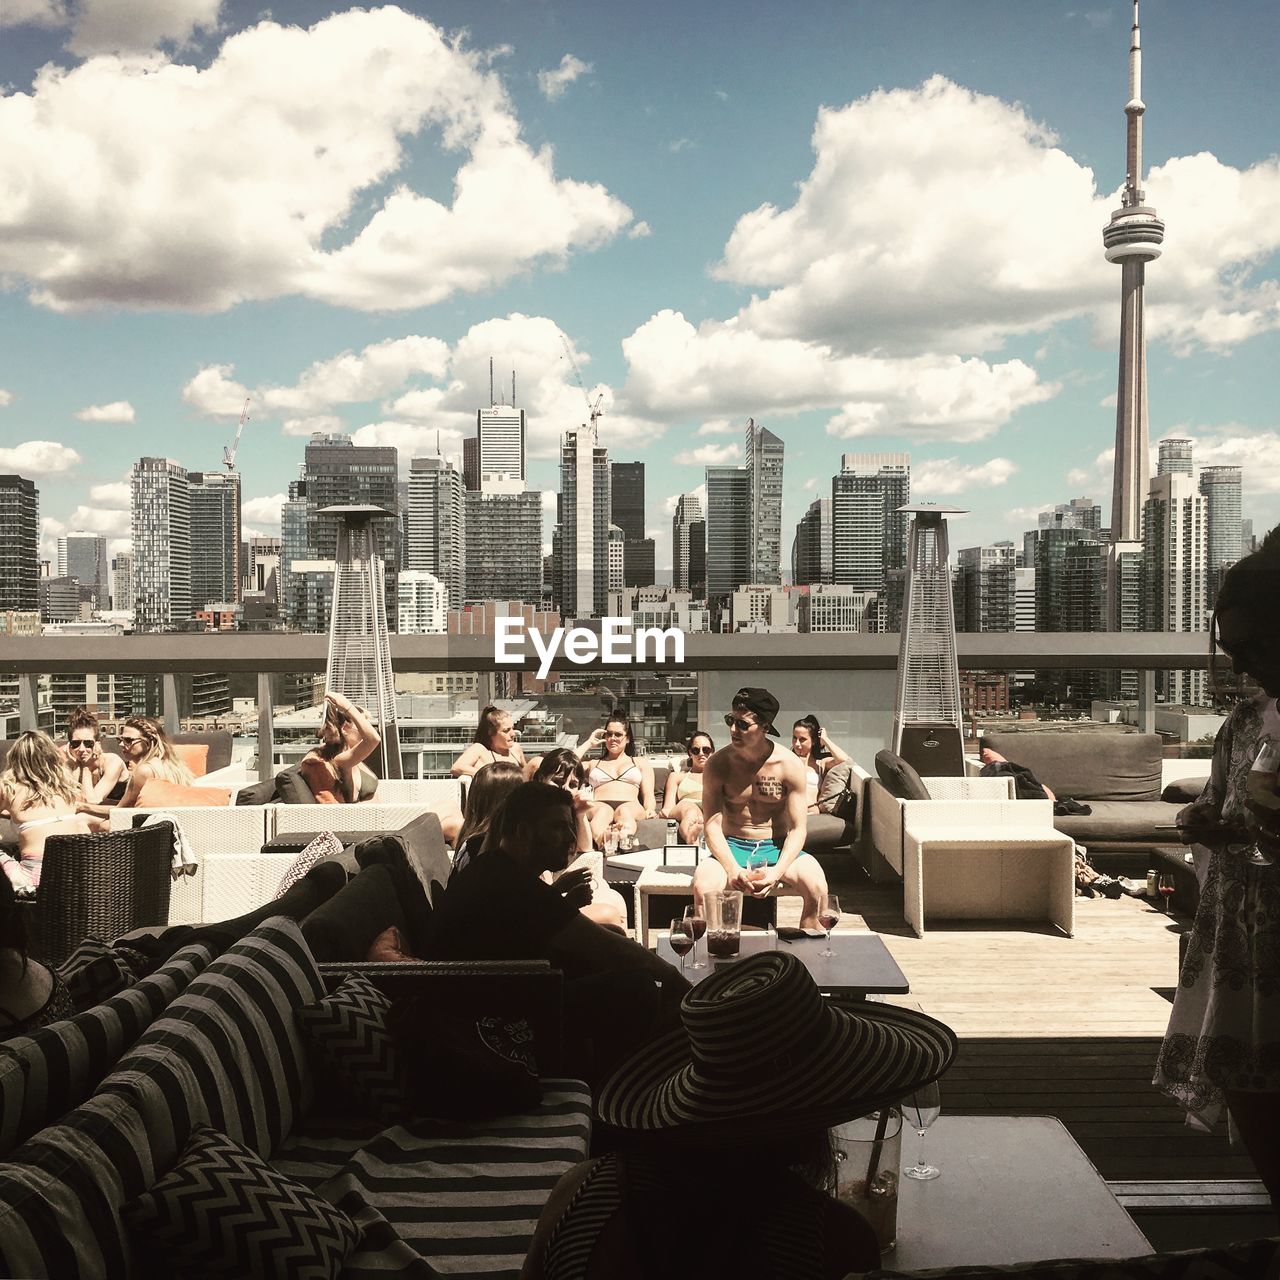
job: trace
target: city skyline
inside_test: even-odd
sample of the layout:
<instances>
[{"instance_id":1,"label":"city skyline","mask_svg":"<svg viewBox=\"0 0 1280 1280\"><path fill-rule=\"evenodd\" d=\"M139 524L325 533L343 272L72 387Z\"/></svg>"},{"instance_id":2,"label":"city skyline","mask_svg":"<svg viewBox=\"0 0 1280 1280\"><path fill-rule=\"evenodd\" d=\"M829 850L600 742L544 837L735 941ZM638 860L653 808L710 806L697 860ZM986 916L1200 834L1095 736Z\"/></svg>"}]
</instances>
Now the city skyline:
<instances>
[{"instance_id":1,"label":"city skyline","mask_svg":"<svg viewBox=\"0 0 1280 1280\"><path fill-rule=\"evenodd\" d=\"M44 555L68 532L103 533L114 555L128 535L128 469L141 455L169 456L192 472L215 472L248 391L254 396L238 459L245 495L245 535L279 533L279 511L313 425L399 449L400 476L438 440L460 468L462 441L489 400L489 359L528 415L530 487L554 494L559 440L605 392L599 441L613 459L647 464L646 530L667 567L675 498L700 491L706 465L743 465L742 430L748 416L787 443L781 557L810 502L828 495L842 452L911 452L914 497L970 507L951 532L954 547L1019 538L1040 509L1084 495L1108 505L1115 416L1116 273L1102 260L1098 239L1123 186L1128 1L1074 13L1046 4L924 5L909 24L884 5L816 6L781 25L764 5L729 32L712 15L667 15L683 39L680 57L633 18L557 4L534 16L442 4L368 14L283 4L265 26L244 5L222 4L216 31L175 3L169 31L112 32L81 17L64 27L6 21L0 114L11 125L34 99L115 186L56 263L21 238L22 216L67 193L51 141L2 129L29 197L0 236L9 350L0 365L0 470L32 477L40 488ZM1274 264L1280 195L1269 57L1278 20L1269 6L1244 4L1218 24L1191 4L1144 5L1145 191L1170 229L1147 291L1152 447L1169 435L1194 439L1198 465L1244 464L1243 514L1260 534L1280 517L1280 472L1269 373L1277 352ZM280 92L319 95L345 57L351 72L332 113L372 109L371 51L400 43L396 99L374 111L342 175L304 165L301 147L328 143L326 115L259 145L240 96L270 78L273 41L287 39L301 68ZM135 91L108 122L175 183L156 210L113 160L99 121L75 114L74 90L128 76ZM184 157L148 112L167 99L178 63L225 113L211 151ZM270 161L283 167L282 203L297 201L318 220L308 273L289 277L267 252L280 228L255 191ZM459 223L469 220L474 268L371 257L375 233L432 214L460 256ZM184 176L214 213L244 195L251 263L228 257L225 230L195 219L184 238L163 228ZM509 203L477 209L463 199L481 179L505 182L508 197L540 195L547 238L514 236ZM147 72L106 52L168 34ZM393 107L413 121L397 136ZM468 26L458 47L439 37Z\"/></svg>"}]
</instances>

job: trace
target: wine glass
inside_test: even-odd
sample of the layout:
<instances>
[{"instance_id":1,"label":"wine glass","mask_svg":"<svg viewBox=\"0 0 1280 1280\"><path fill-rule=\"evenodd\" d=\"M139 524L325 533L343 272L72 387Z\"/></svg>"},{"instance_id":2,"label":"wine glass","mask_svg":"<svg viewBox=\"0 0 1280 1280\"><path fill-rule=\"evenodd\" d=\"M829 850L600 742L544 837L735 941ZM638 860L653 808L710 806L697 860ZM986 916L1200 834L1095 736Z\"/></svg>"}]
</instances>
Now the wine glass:
<instances>
[{"instance_id":1,"label":"wine glass","mask_svg":"<svg viewBox=\"0 0 1280 1280\"><path fill-rule=\"evenodd\" d=\"M825 948L817 954L823 957L830 958L836 955L830 941L831 932L841 918L841 910L837 895L827 894L823 900L819 910L818 917L819 924L826 932Z\"/></svg>"},{"instance_id":2,"label":"wine glass","mask_svg":"<svg viewBox=\"0 0 1280 1280\"><path fill-rule=\"evenodd\" d=\"M687 919L672 919L670 930L669 939L672 950L680 957L680 969L683 974L685 967L685 957L694 946L695 941L691 924Z\"/></svg>"},{"instance_id":3,"label":"wine glass","mask_svg":"<svg viewBox=\"0 0 1280 1280\"><path fill-rule=\"evenodd\" d=\"M922 1142L916 1164L904 1171L904 1176L920 1181L931 1180L940 1176L940 1169L924 1162L923 1143L926 1131L938 1117L941 1109L940 1093L938 1084L934 1083L918 1089L902 1100L901 1109L905 1121L914 1127Z\"/></svg>"},{"instance_id":4,"label":"wine glass","mask_svg":"<svg viewBox=\"0 0 1280 1280\"><path fill-rule=\"evenodd\" d=\"M693 953L694 957L692 969L702 969L707 967L707 960L698 958L697 942L702 939L706 931L707 922L704 914L695 906L690 906L685 909L684 919L689 925L695 943Z\"/></svg>"},{"instance_id":5,"label":"wine glass","mask_svg":"<svg viewBox=\"0 0 1280 1280\"><path fill-rule=\"evenodd\" d=\"M1157 889L1164 899L1164 911L1169 914L1171 906L1171 898L1176 889L1174 875L1167 873L1159 875L1157 882Z\"/></svg>"},{"instance_id":6,"label":"wine glass","mask_svg":"<svg viewBox=\"0 0 1280 1280\"><path fill-rule=\"evenodd\" d=\"M1280 745L1272 736L1264 736L1261 740L1246 781L1246 793L1250 807L1273 811L1280 808ZM1261 846L1257 838L1245 851L1248 864L1259 867L1273 866L1273 859ZM1257 818L1251 813L1251 818L1256 824Z\"/></svg>"}]
</instances>

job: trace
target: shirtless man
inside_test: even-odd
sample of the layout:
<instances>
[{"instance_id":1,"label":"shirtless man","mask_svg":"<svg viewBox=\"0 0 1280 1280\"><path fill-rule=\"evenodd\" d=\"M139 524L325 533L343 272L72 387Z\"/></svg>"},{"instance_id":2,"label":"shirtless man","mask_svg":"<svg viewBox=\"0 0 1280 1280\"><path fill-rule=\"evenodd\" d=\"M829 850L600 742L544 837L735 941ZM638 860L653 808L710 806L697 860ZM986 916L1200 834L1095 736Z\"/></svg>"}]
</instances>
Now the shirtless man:
<instances>
[{"instance_id":1,"label":"shirtless man","mask_svg":"<svg viewBox=\"0 0 1280 1280\"><path fill-rule=\"evenodd\" d=\"M705 894L730 888L764 899L781 884L798 891L803 898L801 928L818 930L818 912L828 888L820 863L802 851L807 832L805 770L798 757L779 743L769 740L778 736L773 724L780 703L764 688L747 687L737 691L725 721L730 730L730 744L714 753L705 767L703 792L704 838L709 855L698 864L693 883L694 898L700 907ZM764 854L770 862L766 870L749 879L746 871L749 855Z\"/></svg>"}]
</instances>

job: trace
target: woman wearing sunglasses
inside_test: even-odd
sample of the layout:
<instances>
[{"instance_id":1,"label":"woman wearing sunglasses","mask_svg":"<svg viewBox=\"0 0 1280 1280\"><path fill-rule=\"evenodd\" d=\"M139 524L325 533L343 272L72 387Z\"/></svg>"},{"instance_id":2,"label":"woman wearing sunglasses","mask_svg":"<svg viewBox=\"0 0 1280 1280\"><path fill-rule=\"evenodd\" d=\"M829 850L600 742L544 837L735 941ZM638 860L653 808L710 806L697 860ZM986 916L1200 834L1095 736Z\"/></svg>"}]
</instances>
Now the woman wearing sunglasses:
<instances>
[{"instance_id":1,"label":"woman wearing sunglasses","mask_svg":"<svg viewBox=\"0 0 1280 1280\"><path fill-rule=\"evenodd\" d=\"M119 803L121 808L150 807L189 803L227 803L227 794L213 789L196 789L194 775L183 762L159 721L146 717L134 716L126 719L119 730L117 741L124 756L128 775L127 785ZM80 811L106 817L110 811L105 805L81 802ZM182 787L185 792L175 792L175 787ZM191 792L190 800L185 793Z\"/></svg>"},{"instance_id":2,"label":"woman wearing sunglasses","mask_svg":"<svg viewBox=\"0 0 1280 1280\"><path fill-rule=\"evenodd\" d=\"M83 799L92 804L104 804L119 786L122 795L127 779L127 768L124 758L111 752L104 752L99 741L97 717L84 706L72 712L68 721L68 742L66 750L70 771Z\"/></svg>"},{"instance_id":3,"label":"woman wearing sunglasses","mask_svg":"<svg viewBox=\"0 0 1280 1280\"><path fill-rule=\"evenodd\" d=\"M686 748L686 768L671 773L667 780L660 816L678 821L681 842L694 845L701 836L703 825L702 796L703 776L706 764L716 749L711 735L697 729L688 740Z\"/></svg>"},{"instance_id":4,"label":"woman wearing sunglasses","mask_svg":"<svg viewBox=\"0 0 1280 1280\"><path fill-rule=\"evenodd\" d=\"M634 755L634 740L628 721L622 715L613 715L582 744L580 753L584 758L587 751L598 745L602 748L602 756L592 763L587 779L595 797L589 818L593 838L599 846L609 825L615 825L621 834L634 835L640 820L656 816L653 767L648 760Z\"/></svg>"}]
</instances>

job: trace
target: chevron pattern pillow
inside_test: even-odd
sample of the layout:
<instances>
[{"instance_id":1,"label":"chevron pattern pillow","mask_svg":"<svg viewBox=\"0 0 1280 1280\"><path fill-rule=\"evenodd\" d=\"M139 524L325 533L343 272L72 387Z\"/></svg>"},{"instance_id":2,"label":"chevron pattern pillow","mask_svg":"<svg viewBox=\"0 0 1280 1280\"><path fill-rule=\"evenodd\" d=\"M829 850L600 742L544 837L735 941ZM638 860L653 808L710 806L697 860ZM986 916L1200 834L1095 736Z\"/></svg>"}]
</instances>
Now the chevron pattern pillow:
<instances>
[{"instance_id":1,"label":"chevron pattern pillow","mask_svg":"<svg viewBox=\"0 0 1280 1280\"><path fill-rule=\"evenodd\" d=\"M353 973L330 995L316 1003L297 1009L296 1016L325 1070L336 1079L350 1097L386 1124L398 1123L405 1113L401 1060L386 1020L390 1002L368 979Z\"/></svg>"},{"instance_id":2,"label":"chevron pattern pillow","mask_svg":"<svg viewBox=\"0 0 1280 1280\"><path fill-rule=\"evenodd\" d=\"M121 1208L122 1217L140 1253L149 1257L157 1274L161 1268L191 1277L267 1277L288 1280L326 1280L339 1275L345 1260L357 1244L360 1232L351 1218L299 1184L270 1168L257 1154L208 1127L194 1129L177 1165L147 1192Z\"/></svg>"}]
</instances>

